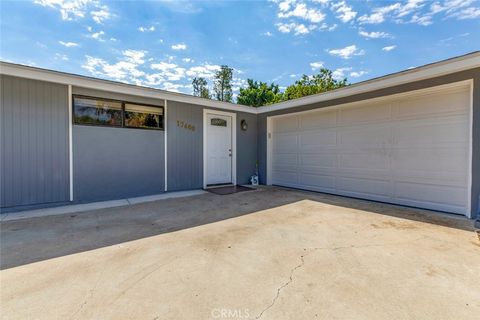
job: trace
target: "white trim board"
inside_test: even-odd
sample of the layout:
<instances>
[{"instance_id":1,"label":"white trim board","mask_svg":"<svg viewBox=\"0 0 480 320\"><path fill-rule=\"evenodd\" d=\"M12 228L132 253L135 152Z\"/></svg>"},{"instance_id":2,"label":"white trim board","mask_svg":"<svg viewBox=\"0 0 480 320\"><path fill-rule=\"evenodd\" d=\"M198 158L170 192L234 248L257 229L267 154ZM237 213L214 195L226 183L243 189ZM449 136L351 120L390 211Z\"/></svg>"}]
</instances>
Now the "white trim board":
<instances>
[{"instance_id":1,"label":"white trim board","mask_svg":"<svg viewBox=\"0 0 480 320\"><path fill-rule=\"evenodd\" d=\"M72 94L72 86L68 84L68 93L67 97L68 101L67 105L68 107L68 140L69 160L69 201L74 201L73 176L73 117Z\"/></svg>"},{"instance_id":2,"label":"white trim board","mask_svg":"<svg viewBox=\"0 0 480 320\"><path fill-rule=\"evenodd\" d=\"M168 103L166 99L164 101L164 110L163 114L164 120L163 118L164 124L164 191L167 192L168 190L168 118L167 120L168 114L167 116Z\"/></svg>"},{"instance_id":3,"label":"white trim board","mask_svg":"<svg viewBox=\"0 0 480 320\"><path fill-rule=\"evenodd\" d=\"M472 53L422 66L354 84L346 87L331 91L258 108L250 107L208 99L146 87L133 85L117 82L44 69L4 62L0 62L0 74L58 83L93 89L159 99L164 99L226 110L259 114L291 108L340 98L400 85L426 79L433 78L453 73L480 67L480 50Z\"/></svg>"},{"instance_id":4,"label":"white trim board","mask_svg":"<svg viewBox=\"0 0 480 320\"><path fill-rule=\"evenodd\" d=\"M237 126L236 117L236 113L207 109L203 109L203 121L202 119L203 126L203 188L206 189L207 187L207 175L206 177L207 169L207 135L207 115L210 114L228 116L232 117L232 175L232 179L231 183L236 186L237 180L237 134L236 130Z\"/></svg>"}]
</instances>

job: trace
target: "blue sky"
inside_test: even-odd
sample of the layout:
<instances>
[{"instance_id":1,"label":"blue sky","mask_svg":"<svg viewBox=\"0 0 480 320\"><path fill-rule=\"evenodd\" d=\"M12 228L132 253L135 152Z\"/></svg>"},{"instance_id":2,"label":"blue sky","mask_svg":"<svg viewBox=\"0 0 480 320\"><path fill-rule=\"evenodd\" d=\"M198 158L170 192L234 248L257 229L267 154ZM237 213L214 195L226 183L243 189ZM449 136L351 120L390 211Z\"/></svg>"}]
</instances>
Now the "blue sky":
<instances>
[{"instance_id":1,"label":"blue sky","mask_svg":"<svg viewBox=\"0 0 480 320\"><path fill-rule=\"evenodd\" d=\"M204 75L210 82L219 65L226 64L234 68L234 82L235 92L249 78L276 83L283 87L292 83L303 74L313 74L322 66L332 69L337 78L346 77L352 83L463 54L480 49L480 1L470 0L426 1L419 0L397 1L338 1L328 0L306 1L158 1L151 2L84 0L35 0L31 1L1 1L1 60L186 93L191 93L191 78Z\"/></svg>"}]
</instances>

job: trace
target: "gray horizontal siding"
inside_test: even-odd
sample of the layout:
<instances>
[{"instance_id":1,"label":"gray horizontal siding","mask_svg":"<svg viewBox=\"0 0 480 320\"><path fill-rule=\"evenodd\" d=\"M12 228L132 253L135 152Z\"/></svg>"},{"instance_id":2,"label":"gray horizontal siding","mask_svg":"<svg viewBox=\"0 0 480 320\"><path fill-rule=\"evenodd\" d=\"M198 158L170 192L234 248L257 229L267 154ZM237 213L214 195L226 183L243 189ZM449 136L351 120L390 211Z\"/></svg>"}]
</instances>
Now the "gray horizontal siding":
<instances>
[{"instance_id":1,"label":"gray horizontal siding","mask_svg":"<svg viewBox=\"0 0 480 320\"><path fill-rule=\"evenodd\" d=\"M2 75L0 79L1 83L1 186L1 207L21 206L69 201L68 123L68 86Z\"/></svg>"}]
</instances>

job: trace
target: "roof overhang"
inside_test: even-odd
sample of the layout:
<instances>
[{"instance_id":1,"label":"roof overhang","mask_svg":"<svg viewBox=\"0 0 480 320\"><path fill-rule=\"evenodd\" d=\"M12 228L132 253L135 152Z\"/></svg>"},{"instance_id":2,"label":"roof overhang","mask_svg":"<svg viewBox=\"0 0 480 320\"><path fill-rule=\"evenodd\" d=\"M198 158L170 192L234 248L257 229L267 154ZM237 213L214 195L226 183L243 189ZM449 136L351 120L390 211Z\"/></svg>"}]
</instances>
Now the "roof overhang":
<instances>
[{"instance_id":1,"label":"roof overhang","mask_svg":"<svg viewBox=\"0 0 480 320\"><path fill-rule=\"evenodd\" d=\"M449 74L480 67L480 50L472 53L411 69L354 84L339 89L258 108L251 107L208 99L152 88L72 74L5 62L0 62L0 74L45 81L80 87L158 99L163 99L227 110L259 114L292 108L374 91L413 82L443 76Z\"/></svg>"}]
</instances>

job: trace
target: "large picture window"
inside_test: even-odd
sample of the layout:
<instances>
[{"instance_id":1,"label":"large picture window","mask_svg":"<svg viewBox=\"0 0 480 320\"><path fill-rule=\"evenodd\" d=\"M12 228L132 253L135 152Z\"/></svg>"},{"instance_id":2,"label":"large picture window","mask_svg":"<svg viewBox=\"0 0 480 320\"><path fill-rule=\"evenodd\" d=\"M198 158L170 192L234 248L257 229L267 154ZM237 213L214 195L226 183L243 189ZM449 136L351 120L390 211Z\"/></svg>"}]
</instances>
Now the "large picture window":
<instances>
[{"instance_id":1,"label":"large picture window","mask_svg":"<svg viewBox=\"0 0 480 320\"><path fill-rule=\"evenodd\" d=\"M163 122L164 116L164 110L162 106L151 106L126 102L89 97L79 96L74 96L73 101L73 123L83 125L95 125L134 128L163 130L164 126Z\"/></svg>"},{"instance_id":2,"label":"large picture window","mask_svg":"<svg viewBox=\"0 0 480 320\"><path fill-rule=\"evenodd\" d=\"M122 103L120 102L97 99L78 97L74 97L74 123L79 124L104 125L109 126L122 126Z\"/></svg>"},{"instance_id":3,"label":"large picture window","mask_svg":"<svg viewBox=\"0 0 480 320\"><path fill-rule=\"evenodd\" d=\"M154 107L125 103L125 126L128 127L145 128L158 129L162 129L163 125L162 123L163 117L163 109Z\"/></svg>"}]
</instances>

